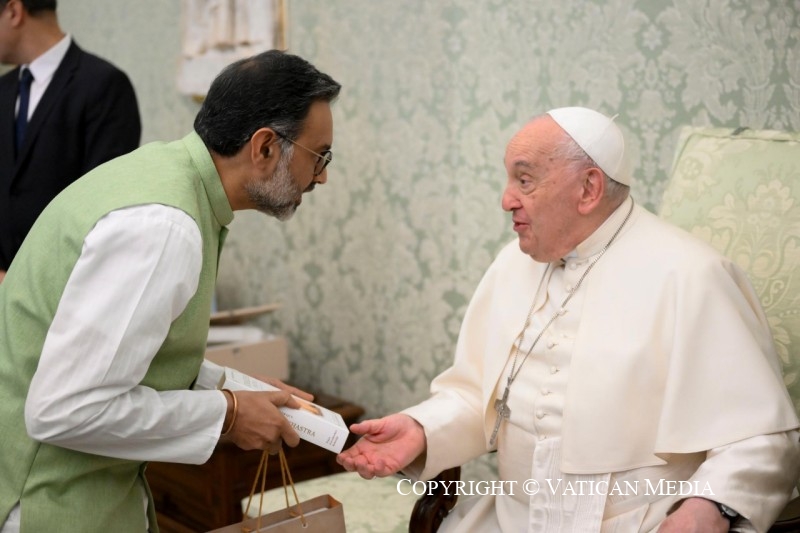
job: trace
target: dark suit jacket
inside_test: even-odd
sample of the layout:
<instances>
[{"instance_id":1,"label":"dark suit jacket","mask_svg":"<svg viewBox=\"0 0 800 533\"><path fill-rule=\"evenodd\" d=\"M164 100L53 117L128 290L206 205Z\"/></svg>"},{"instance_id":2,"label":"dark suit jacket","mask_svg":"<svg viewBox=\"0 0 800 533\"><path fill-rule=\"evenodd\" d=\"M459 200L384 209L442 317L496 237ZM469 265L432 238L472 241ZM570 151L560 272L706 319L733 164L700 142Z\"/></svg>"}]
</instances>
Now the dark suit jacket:
<instances>
[{"instance_id":1,"label":"dark suit jacket","mask_svg":"<svg viewBox=\"0 0 800 533\"><path fill-rule=\"evenodd\" d=\"M133 87L125 73L106 61L82 50L73 41L30 119L23 145L15 156L14 112L18 89L19 67L0 77L0 270L6 270L34 222L46 205L65 187L97 165L137 148L140 142L141 126L137 102Z\"/></svg>"}]
</instances>

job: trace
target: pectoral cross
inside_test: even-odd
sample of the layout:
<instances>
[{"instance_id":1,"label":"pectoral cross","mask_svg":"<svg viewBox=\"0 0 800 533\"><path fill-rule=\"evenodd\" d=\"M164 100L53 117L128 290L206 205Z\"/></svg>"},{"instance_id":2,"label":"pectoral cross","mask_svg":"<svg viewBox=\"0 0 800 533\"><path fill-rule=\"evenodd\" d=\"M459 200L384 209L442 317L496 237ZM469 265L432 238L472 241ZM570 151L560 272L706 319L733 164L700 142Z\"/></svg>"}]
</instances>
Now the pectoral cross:
<instances>
[{"instance_id":1,"label":"pectoral cross","mask_svg":"<svg viewBox=\"0 0 800 533\"><path fill-rule=\"evenodd\" d=\"M496 399L494 403L494 407L497 413L497 417L490 440L490 447L495 445L499 429L503 419L509 419L511 411L507 404L510 388L510 379L501 399Z\"/></svg>"}]
</instances>

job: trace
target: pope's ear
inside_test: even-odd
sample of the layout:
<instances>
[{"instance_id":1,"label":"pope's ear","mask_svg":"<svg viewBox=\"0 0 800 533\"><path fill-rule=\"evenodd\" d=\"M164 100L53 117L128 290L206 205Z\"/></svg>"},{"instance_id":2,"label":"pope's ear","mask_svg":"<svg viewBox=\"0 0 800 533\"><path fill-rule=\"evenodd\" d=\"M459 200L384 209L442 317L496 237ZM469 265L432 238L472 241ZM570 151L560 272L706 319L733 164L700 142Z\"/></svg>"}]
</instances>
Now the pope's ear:
<instances>
[{"instance_id":1,"label":"pope's ear","mask_svg":"<svg viewBox=\"0 0 800 533\"><path fill-rule=\"evenodd\" d=\"M584 171L579 207L579 211L583 214L587 214L593 211L601 202L605 193L605 175L600 169L592 167Z\"/></svg>"}]
</instances>

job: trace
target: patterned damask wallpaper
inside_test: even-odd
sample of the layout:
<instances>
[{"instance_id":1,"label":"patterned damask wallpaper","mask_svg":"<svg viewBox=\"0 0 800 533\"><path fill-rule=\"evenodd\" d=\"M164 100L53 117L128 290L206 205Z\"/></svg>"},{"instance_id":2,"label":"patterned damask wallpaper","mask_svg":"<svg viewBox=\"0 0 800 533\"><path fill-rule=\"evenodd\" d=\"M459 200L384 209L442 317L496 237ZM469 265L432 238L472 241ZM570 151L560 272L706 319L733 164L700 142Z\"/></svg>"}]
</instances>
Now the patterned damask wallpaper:
<instances>
[{"instance_id":1,"label":"patterned damask wallpaper","mask_svg":"<svg viewBox=\"0 0 800 533\"><path fill-rule=\"evenodd\" d=\"M329 183L307 197L294 219L282 225L254 214L237 215L224 260L221 284L231 302L252 304L267 298L286 304L266 325L291 337L294 379L359 400L373 416L395 411L426 396L430 379L450 363L461 319L473 290L500 245L515 237L499 204L505 176L502 160L506 142L530 116L561 105L584 105L619 115L637 164L635 198L655 211L659 203L680 129L684 124L800 130L800 1L673 0L546 1L486 0L383 2L361 1L291 2L290 47L336 77L345 87L335 107L335 160L329 170Z\"/></svg>"},{"instance_id":2,"label":"patterned damask wallpaper","mask_svg":"<svg viewBox=\"0 0 800 533\"><path fill-rule=\"evenodd\" d=\"M391 2L368 0L289 1L289 47L341 81L345 88L334 107L335 143L328 183L307 196L294 219L282 224L254 213L237 213L222 261L220 301L223 307L281 301L285 306L260 324L291 339L292 379L302 386L318 388L359 402L374 416L398 410L425 397L430 380L449 364L465 307L482 274L500 247L514 237L509 218L500 208L505 143L529 117L555 106L586 105L614 115L627 134L637 168L634 196L653 211L658 206L680 128L686 124L800 130L800 0L456 0ZM189 130L198 105L175 91L180 25L179 2L151 0L118 3L99 0L61 2L62 23L87 47L121 64L132 77L142 104L145 140L176 138Z\"/></svg>"}]
</instances>

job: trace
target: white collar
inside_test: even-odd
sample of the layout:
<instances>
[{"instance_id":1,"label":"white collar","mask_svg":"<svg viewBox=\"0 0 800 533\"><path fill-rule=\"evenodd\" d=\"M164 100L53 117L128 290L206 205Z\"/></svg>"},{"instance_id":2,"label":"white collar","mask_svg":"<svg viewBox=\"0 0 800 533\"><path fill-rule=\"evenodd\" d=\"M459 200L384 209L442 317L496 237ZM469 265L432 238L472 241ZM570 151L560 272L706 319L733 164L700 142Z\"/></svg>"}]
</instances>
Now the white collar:
<instances>
[{"instance_id":1,"label":"white collar","mask_svg":"<svg viewBox=\"0 0 800 533\"><path fill-rule=\"evenodd\" d=\"M30 70L34 78L34 83L49 84L56 71L63 60L72 41L71 37L68 33L61 40L48 50L33 60L30 64L22 65Z\"/></svg>"},{"instance_id":2,"label":"white collar","mask_svg":"<svg viewBox=\"0 0 800 533\"><path fill-rule=\"evenodd\" d=\"M599 253L622 223L623 219L627 216L632 199L629 195L616 210L586 239L582 242L573 250L564 257L565 260L572 258L584 259Z\"/></svg>"}]
</instances>

